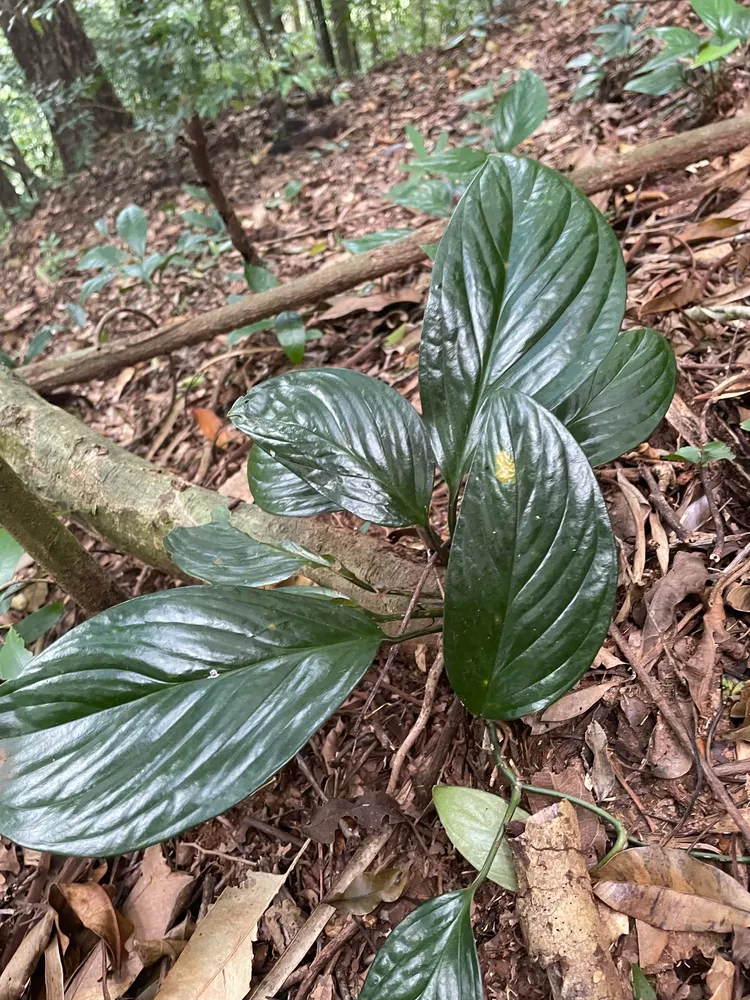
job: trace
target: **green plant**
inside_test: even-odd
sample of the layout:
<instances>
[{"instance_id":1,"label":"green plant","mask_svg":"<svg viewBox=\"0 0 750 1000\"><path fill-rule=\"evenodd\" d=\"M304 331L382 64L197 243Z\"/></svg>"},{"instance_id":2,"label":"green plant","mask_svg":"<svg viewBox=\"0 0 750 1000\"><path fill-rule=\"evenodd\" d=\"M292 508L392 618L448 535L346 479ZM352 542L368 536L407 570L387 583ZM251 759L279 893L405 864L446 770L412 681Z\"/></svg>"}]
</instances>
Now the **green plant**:
<instances>
[{"instance_id":1,"label":"green plant","mask_svg":"<svg viewBox=\"0 0 750 1000\"><path fill-rule=\"evenodd\" d=\"M75 252L61 249L61 238L54 232L48 236L40 239L38 245L41 260L36 269L37 276L49 284L54 284L62 277L65 272L67 261L75 256Z\"/></svg>"},{"instance_id":2,"label":"green plant","mask_svg":"<svg viewBox=\"0 0 750 1000\"><path fill-rule=\"evenodd\" d=\"M5 764L0 833L43 850L101 856L138 849L221 812L265 783L333 713L365 674L381 644L442 630L447 677L467 708L484 720L512 720L552 704L588 669L609 627L617 579L617 558L611 527L591 466L611 460L642 441L663 417L674 390L676 363L666 340L650 329L618 334L625 307L625 269L618 242L600 212L561 175L535 162L503 154L488 157L460 202L437 251L420 352L422 416L400 395L381 381L347 369L297 370L268 380L234 403L230 419L254 439L247 470L254 501L270 514L300 516L344 510L377 524L416 527L427 544L443 555L448 545L429 518L436 462L448 487L450 547L443 605L427 593L414 610L418 628L393 640L382 629L385 617L321 588L261 590L308 567L323 568L372 593L375 589L331 557L288 543L263 544L234 527L228 510L218 522L170 531L164 544L176 565L213 585L180 588L133 599L74 628L0 688L0 748ZM425 902L392 933L371 970L361 997L413 998L416 980L432 980L435 998L481 996L469 904L478 884L492 874L504 831L500 821L486 859L466 850L482 869L470 888ZM506 819L516 807L521 786L514 787Z\"/></svg>"},{"instance_id":3,"label":"green plant","mask_svg":"<svg viewBox=\"0 0 750 1000\"><path fill-rule=\"evenodd\" d=\"M727 460L731 461L735 459L735 453L723 442L714 440L707 443L700 448L685 446L666 456L669 461L679 461L704 466L714 461Z\"/></svg>"},{"instance_id":4,"label":"green plant","mask_svg":"<svg viewBox=\"0 0 750 1000\"><path fill-rule=\"evenodd\" d=\"M729 56L739 47L750 39L750 10L732 0L691 0L692 9L712 35L705 38L686 28L668 26L654 28L651 34L664 44L660 52L641 67L624 88L629 91L657 96L671 93L685 86L697 92L703 102L711 102L724 88L723 68Z\"/></svg>"},{"instance_id":5,"label":"green plant","mask_svg":"<svg viewBox=\"0 0 750 1000\"><path fill-rule=\"evenodd\" d=\"M463 145L453 150L448 148L449 136L443 132L435 142L432 152L428 152L425 138L411 125L406 125L406 134L418 158L401 168L412 175L411 179L394 186L385 196L399 204L434 216L449 217L453 209L454 198L465 190L477 170L483 166L491 149L501 152L509 152L535 131L548 113L548 96L543 80L531 70L521 70L517 81L500 96L490 116L483 119L483 124L492 124L492 134L485 150ZM440 180L430 175L447 176L449 181Z\"/></svg>"},{"instance_id":6,"label":"green plant","mask_svg":"<svg viewBox=\"0 0 750 1000\"><path fill-rule=\"evenodd\" d=\"M567 68L585 70L572 96L574 102L595 96L604 89L610 92L616 92L630 73L633 58L642 46L644 33L640 27L647 9L627 3L618 3L607 10L604 16L604 22L591 30L591 34L596 36L596 51L583 53L567 63Z\"/></svg>"}]
</instances>

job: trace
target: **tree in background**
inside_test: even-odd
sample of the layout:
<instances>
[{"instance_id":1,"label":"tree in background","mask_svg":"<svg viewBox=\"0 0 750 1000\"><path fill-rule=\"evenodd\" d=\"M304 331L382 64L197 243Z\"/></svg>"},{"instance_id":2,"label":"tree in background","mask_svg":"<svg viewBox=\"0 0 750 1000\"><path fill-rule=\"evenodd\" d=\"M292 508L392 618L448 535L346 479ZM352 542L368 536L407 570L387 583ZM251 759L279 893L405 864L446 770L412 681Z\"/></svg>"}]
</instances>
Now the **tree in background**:
<instances>
[{"instance_id":1,"label":"tree in background","mask_svg":"<svg viewBox=\"0 0 750 1000\"><path fill-rule=\"evenodd\" d=\"M357 70L355 49L353 43L351 32L349 6L348 0L331 0L331 17L339 66L343 74L347 76L353 75Z\"/></svg>"},{"instance_id":2,"label":"tree in background","mask_svg":"<svg viewBox=\"0 0 750 1000\"><path fill-rule=\"evenodd\" d=\"M310 19L315 28L316 41L322 62L336 74L337 66L322 0L307 0Z\"/></svg>"},{"instance_id":3,"label":"tree in background","mask_svg":"<svg viewBox=\"0 0 750 1000\"><path fill-rule=\"evenodd\" d=\"M35 14L33 6L18 0L0 0L0 25L32 91L46 115L65 172L69 173L79 168L86 153L98 136L132 127L132 117L123 106L101 67L95 50L70 0L57 0L54 4Z\"/></svg>"}]
</instances>

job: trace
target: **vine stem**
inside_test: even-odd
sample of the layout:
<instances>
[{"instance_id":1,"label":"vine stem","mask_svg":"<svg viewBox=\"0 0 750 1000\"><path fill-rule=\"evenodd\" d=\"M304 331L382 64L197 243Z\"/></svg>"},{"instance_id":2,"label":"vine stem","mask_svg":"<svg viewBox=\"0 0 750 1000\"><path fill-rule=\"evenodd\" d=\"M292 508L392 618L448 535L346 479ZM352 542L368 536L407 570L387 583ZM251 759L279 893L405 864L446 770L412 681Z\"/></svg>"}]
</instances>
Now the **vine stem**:
<instances>
[{"instance_id":1,"label":"vine stem","mask_svg":"<svg viewBox=\"0 0 750 1000\"><path fill-rule=\"evenodd\" d=\"M511 784L511 792L508 804L484 864L469 888L474 893L487 878L501 844L505 836L506 829L520 803L523 787L514 773L509 769L506 773Z\"/></svg>"},{"instance_id":2,"label":"vine stem","mask_svg":"<svg viewBox=\"0 0 750 1000\"><path fill-rule=\"evenodd\" d=\"M539 794L560 800L566 800L593 813L613 827L616 832L616 839L612 847L591 870L595 871L602 867L613 857L625 848L628 842L628 834L627 829L623 823L613 815L595 804L573 795L520 782L514 772L505 762L502 755L502 746L498 738L496 726L487 724L487 729L493 749L493 755L497 766L511 786L511 802L516 788L521 793Z\"/></svg>"}]
</instances>

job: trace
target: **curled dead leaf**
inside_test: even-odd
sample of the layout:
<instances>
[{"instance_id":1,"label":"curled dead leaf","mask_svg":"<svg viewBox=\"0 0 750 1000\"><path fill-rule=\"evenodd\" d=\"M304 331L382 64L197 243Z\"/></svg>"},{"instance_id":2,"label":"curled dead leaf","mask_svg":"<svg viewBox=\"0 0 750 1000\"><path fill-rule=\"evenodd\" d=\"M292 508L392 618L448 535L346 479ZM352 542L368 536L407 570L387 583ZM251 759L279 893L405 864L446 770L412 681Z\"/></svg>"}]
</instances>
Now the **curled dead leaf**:
<instances>
[{"instance_id":1,"label":"curled dead leaf","mask_svg":"<svg viewBox=\"0 0 750 1000\"><path fill-rule=\"evenodd\" d=\"M108 893L104 887L94 882L86 883L59 883L51 888L50 900L57 912L63 914L67 906L81 924L104 941L114 959L115 967L119 969L125 954L124 947L133 930L133 925L116 910Z\"/></svg>"},{"instance_id":2,"label":"curled dead leaf","mask_svg":"<svg viewBox=\"0 0 750 1000\"><path fill-rule=\"evenodd\" d=\"M382 902L395 902L402 894L408 881L408 873L395 869L386 869L376 874L366 872L356 877L342 893L330 896L326 901L341 913L356 915L365 915L371 912Z\"/></svg>"}]
</instances>

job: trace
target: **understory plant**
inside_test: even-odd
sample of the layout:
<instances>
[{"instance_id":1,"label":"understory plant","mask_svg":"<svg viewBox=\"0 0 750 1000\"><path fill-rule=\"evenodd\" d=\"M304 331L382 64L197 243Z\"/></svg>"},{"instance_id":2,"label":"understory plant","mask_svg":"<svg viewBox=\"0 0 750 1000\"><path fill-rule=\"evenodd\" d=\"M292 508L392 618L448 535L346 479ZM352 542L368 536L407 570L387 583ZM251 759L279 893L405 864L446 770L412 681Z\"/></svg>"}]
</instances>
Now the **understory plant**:
<instances>
[{"instance_id":1,"label":"understory plant","mask_svg":"<svg viewBox=\"0 0 750 1000\"><path fill-rule=\"evenodd\" d=\"M750 39L750 9L732 0L691 0L692 9L711 34L705 38L684 27L666 26L654 28L650 33L664 45L661 51L641 67L626 85L624 90L656 96L668 94L686 86L697 92L704 103L713 101L723 88L723 68L733 52Z\"/></svg>"},{"instance_id":2,"label":"understory plant","mask_svg":"<svg viewBox=\"0 0 750 1000\"><path fill-rule=\"evenodd\" d=\"M308 516L344 509L368 522L395 527L415 526L429 547L448 553L444 603L427 592L416 605L412 629L395 639L386 634L390 616L369 610L331 588L261 588L319 568L340 576L344 588L374 597L374 588L331 557L288 543L264 544L234 527L228 510L218 522L171 530L164 544L178 567L210 583L141 596L84 622L28 663L17 678L0 685L0 833L23 845L58 853L103 856L138 850L221 813L262 786L303 747L361 681L381 646L429 631L442 631L447 679L468 710L492 724L543 710L571 688L590 666L609 627L618 576L617 554L607 511L592 469L641 443L659 423L674 392L675 360L665 339L653 330L619 331L625 308L625 268L618 242L603 216L569 180L536 162L504 153L487 156L460 202L437 249L418 362L423 415L386 383L348 369L298 369L268 380L234 403L230 417L253 441L247 472L255 503L272 515ZM469 913L473 894L491 870L503 833L495 822L494 842L472 887L428 900L393 931L371 968L361 999L427 996L479 1000L481 984ZM448 537L441 536L430 515L436 465L449 491Z\"/></svg>"},{"instance_id":3,"label":"understory plant","mask_svg":"<svg viewBox=\"0 0 750 1000\"><path fill-rule=\"evenodd\" d=\"M617 3L606 11L600 24L591 29L591 34L594 38L595 51L584 52L567 63L567 68L585 70L572 96L574 103L595 96L607 97L618 89L632 72L632 63L643 43L644 35L642 24L647 9L630 3Z\"/></svg>"}]
</instances>

